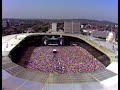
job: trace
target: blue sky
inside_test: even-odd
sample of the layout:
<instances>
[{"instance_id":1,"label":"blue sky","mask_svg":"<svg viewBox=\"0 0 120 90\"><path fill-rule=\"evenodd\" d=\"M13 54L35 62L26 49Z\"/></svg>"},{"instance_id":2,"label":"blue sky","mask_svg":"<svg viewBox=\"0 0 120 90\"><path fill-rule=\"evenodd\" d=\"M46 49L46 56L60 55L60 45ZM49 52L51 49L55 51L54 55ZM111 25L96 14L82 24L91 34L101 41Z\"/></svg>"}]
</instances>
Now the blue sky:
<instances>
[{"instance_id":1,"label":"blue sky","mask_svg":"<svg viewBox=\"0 0 120 90\"><path fill-rule=\"evenodd\" d=\"M106 20L114 22L118 22L118 0L2 0L2 17L5 18L49 18L47 19L55 18L53 19L59 18L57 19L66 18L73 18L89 19L102 20Z\"/></svg>"}]
</instances>

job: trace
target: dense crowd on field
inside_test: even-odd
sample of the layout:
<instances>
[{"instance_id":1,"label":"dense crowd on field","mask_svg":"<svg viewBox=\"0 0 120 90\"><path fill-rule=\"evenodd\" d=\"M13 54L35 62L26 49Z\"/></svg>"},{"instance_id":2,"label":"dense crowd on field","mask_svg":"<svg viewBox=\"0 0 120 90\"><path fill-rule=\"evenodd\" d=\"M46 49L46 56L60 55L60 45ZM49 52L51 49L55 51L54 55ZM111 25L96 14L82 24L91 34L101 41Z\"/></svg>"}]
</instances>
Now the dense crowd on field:
<instances>
[{"instance_id":1,"label":"dense crowd on field","mask_svg":"<svg viewBox=\"0 0 120 90\"><path fill-rule=\"evenodd\" d=\"M29 47L28 50L27 50L22 58L23 61L25 61L25 65L27 69L28 68L35 70L52 73L82 73L93 72L97 70L100 70L105 68L105 66L100 62L92 55L85 49L81 47L77 46L41 46L39 47ZM55 54L53 53L53 49L56 49L57 51L57 53ZM32 52L31 54L29 53ZM94 51L93 53L95 53Z\"/></svg>"}]
</instances>

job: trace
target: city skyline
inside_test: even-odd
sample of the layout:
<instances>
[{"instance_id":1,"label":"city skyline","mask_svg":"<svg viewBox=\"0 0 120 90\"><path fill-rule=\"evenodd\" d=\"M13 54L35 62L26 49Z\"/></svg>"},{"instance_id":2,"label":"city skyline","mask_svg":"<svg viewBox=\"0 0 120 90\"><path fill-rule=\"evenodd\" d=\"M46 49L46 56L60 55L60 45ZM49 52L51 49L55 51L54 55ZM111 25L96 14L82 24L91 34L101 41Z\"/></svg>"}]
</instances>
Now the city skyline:
<instances>
[{"instance_id":1,"label":"city skyline","mask_svg":"<svg viewBox=\"0 0 120 90\"><path fill-rule=\"evenodd\" d=\"M118 0L99 0L101 1L95 0L91 0L91 2L88 0L76 0L78 1L70 0L43 0L36 1L30 0L2 0L2 18L16 18L20 19L24 18L33 19L85 19L98 20L103 21L101 20L109 21L117 23L118 21Z\"/></svg>"}]
</instances>

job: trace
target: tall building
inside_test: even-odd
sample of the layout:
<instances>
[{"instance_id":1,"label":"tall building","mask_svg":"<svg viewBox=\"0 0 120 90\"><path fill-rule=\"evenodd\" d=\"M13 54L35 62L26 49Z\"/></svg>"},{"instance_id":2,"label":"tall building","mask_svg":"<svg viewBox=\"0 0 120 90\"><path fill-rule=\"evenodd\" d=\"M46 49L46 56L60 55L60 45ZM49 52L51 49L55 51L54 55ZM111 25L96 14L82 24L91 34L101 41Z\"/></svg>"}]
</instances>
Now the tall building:
<instances>
[{"instance_id":1,"label":"tall building","mask_svg":"<svg viewBox=\"0 0 120 90\"><path fill-rule=\"evenodd\" d=\"M50 33L56 33L57 31L57 23L53 23L50 25L53 27L46 32Z\"/></svg>"},{"instance_id":2,"label":"tall building","mask_svg":"<svg viewBox=\"0 0 120 90\"><path fill-rule=\"evenodd\" d=\"M72 22L64 22L64 32L67 33L72 33Z\"/></svg>"},{"instance_id":3,"label":"tall building","mask_svg":"<svg viewBox=\"0 0 120 90\"><path fill-rule=\"evenodd\" d=\"M80 33L80 22L72 22L72 30L74 34L76 34Z\"/></svg>"},{"instance_id":4,"label":"tall building","mask_svg":"<svg viewBox=\"0 0 120 90\"><path fill-rule=\"evenodd\" d=\"M2 21L2 27L6 28L7 26L7 22L6 21Z\"/></svg>"},{"instance_id":5,"label":"tall building","mask_svg":"<svg viewBox=\"0 0 120 90\"><path fill-rule=\"evenodd\" d=\"M75 34L76 33L80 33L80 22L64 22L64 32L67 33Z\"/></svg>"},{"instance_id":6,"label":"tall building","mask_svg":"<svg viewBox=\"0 0 120 90\"><path fill-rule=\"evenodd\" d=\"M55 32L57 31L57 23L52 23L52 31Z\"/></svg>"}]
</instances>

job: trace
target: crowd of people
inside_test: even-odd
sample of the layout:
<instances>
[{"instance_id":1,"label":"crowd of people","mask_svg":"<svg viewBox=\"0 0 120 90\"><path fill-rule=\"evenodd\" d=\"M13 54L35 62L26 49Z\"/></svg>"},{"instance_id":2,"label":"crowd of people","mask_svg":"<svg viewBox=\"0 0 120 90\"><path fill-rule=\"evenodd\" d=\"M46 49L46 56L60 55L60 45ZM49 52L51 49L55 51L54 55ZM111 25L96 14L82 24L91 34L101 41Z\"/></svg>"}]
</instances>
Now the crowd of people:
<instances>
[{"instance_id":1,"label":"crowd of people","mask_svg":"<svg viewBox=\"0 0 120 90\"><path fill-rule=\"evenodd\" d=\"M92 72L103 69L106 67L90 53L85 49L79 46L41 46L39 47L31 47L27 49L29 50L27 50L22 58L23 60L27 62L26 64L25 62L26 67L31 69L50 73L70 73L68 74L73 73L85 73ZM57 53L53 53L53 49L56 49L57 51ZM31 54L29 53L32 52Z\"/></svg>"}]
</instances>

